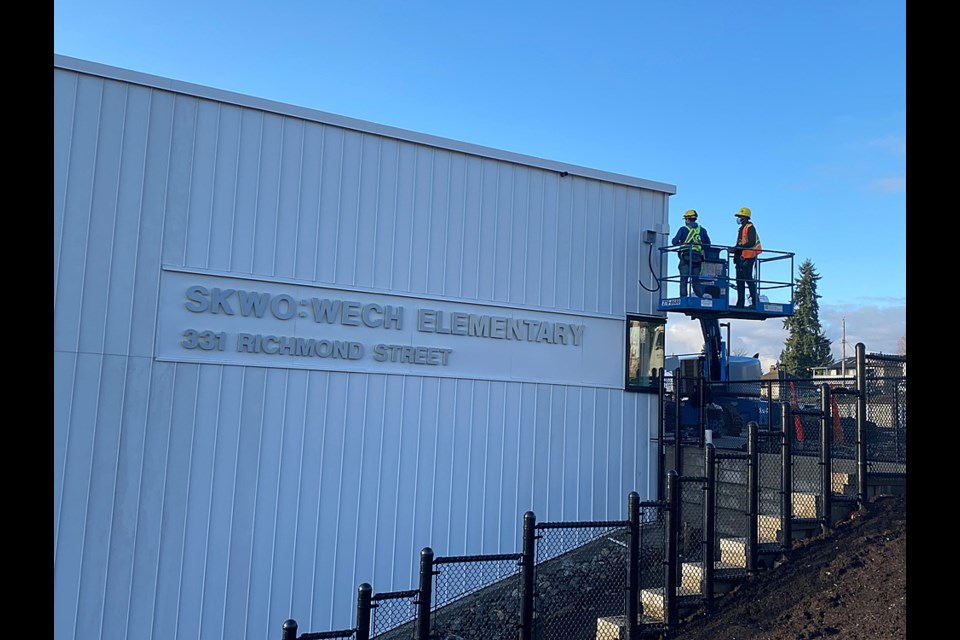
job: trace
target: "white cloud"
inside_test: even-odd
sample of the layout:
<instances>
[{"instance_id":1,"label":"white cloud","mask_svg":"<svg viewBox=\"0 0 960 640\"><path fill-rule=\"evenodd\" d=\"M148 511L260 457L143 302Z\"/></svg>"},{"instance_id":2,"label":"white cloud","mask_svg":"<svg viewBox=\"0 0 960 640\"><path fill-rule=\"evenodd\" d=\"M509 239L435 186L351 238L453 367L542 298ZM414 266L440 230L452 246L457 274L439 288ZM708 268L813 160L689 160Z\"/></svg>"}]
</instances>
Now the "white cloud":
<instances>
[{"instance_id":1,"label":"white cloud","mask_svg":"<svg viewBox=\"0 0 960 640\"><path fill-rule=\"evenodd\" d=\"M839 360L843 354L843 336L845 327L846 357L854 356L856 343L862 342L867 352L897 354L898 340L906 334L906 303L902 299L884 303L877 301L868 304L848 305L821 305L819 316L823 333L831 342L833 357ZM762 321L748 320L730 320L730 354L750 356L758 352L764 373L777 362L789 334L783 327L783 318L773 318ZM667 355L700 353L704 344L699 321L672 313L668 319L665 347ZM722 337L726 342L726 327L721 327Z\"/></svg>"},{"instance_id":2,"label":"white cloud","mask_svg":"<svg viewBox=\"0 0 960 640\"><path fill-rule=\"evenodd\" d=\"M891 134L886 136L867 140L864 144L866 147L879 149L895 156L906 156L906 136L899 134Z\"/></svg>"},{"instance_id":3,"label":"white cloud","mask_svg":"<svg viewBox=\"0 0 960 640\"><path fill-rule=\"evenodd\" d=\"M825 305L820 307L820 318L824 334L831 340L835 356L840 357L845 333L846 351L847 356L853 356L856 343L863 343L867 352L897 354L898 340L906 334L906 304L903 299L890 304L879 303L856 305Z\"/></svg>"},{"instance_id":4,"label":"white cloud","mask_svg":"<svg viewBox=\"0 0 960 640\"><path fill-rule=\"evenodd\" d=\"M764 372L777 362L788 334L783 327L782 319L775 318L762 321L746 320L730 320L730 353L734 355L742 355L751 356L757 352ZM667 355L698 353L702 351L703 339L699 321L680 316L672 316L668 319L665 346ZM727 327L721 327L721 338L727 342Z\"/></svg>"},{"instance_id":5,"label":"white cloud","mask_svg":"<svg viewBox=\"0 0 960 640\"><path fill-rule=\"evenodd\" d=\"M700 353L703 346L702 334L699 322L677 315L668 318L665 342L665 351L667 355L679 355Z\"/></svg>"},{"instance_id":6,"label":"white cloud","mask_svg":"<svg viewBox=\"0 0 960 640\"><path fill-rule=\"evenodd\" d=\"M880 191L884 193L897 193L906 191L906 177L893 177L874 180L867 186L872 190Z\"/></svg>"}]
</instances>

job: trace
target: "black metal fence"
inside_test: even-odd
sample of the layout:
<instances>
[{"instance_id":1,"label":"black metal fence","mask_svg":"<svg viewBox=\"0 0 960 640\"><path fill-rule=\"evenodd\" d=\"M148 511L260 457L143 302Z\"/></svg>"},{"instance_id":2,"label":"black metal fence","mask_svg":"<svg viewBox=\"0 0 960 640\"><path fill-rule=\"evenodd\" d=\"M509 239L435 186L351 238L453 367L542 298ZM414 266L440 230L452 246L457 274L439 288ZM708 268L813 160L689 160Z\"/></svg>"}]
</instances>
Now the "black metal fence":
<instances>
[{"instance_id":1,"label":"black metal fence","mask_svg":"<svg viewBox=\"0 0 960 640\"><path fill-rule=\"evenodd\" d=\"M559 640L576 637L620 638L618 621L614 621L597 631L598 618L625 617L625 598L629 562L630 522L612 522L564 522L540 523L536 525L535 620L537 631L536 637L545 640Z\"/></svg>"},{"instance_id":2,"label":"black metal fence","mask_svg":"<svg viewBox=\"0 0 960 640\"><path fill-rule=\"evenodd\" d=\"M532 511L523 515L523 549L515 554L436 557L428 546L420 553L420 583L417 589L376 594L366 582L358 589L356 625L351 629L299 634L295 619L283 623L283 640L338 638L393 640L558 640L642 638L677 624L682 614L693 607L714 608L717 597L749 574L770 567L775 559L789 553L794 540L828 530L877 491L906 486L906 390L905 357L866 355L858 343L856 374L854 378L758 381L745 387L759 390L735 420L733 410L717 410L703 401L695 408L700 422L687 426L681 410L666 411L658 433L661 470L658 500L641 502L638 493L629 493L626 521L537 523ZM665 380L659 393L663 406L685 398ZM745 420L735 435L729 426ZM702 386L696 393L709 397L710 390Z\"/></svg>"},{"instance_id":3,"label":"black metal fence","mask_svg":"<svg viewBox=\"0 0 960 640\"><path fill-rule=\"evenodd\" d=\"M368 613L361 600L358 604L358 621L370 620L369 629L364 629L365 633L358 633L358 638L367 637L375 637L387 640L391 638L412 638L412 628L417 618L417 609L420 591L416 589L411 589L372 595Z\"/></svg>"},{"instance_id":4,"label":"black metal fence","mask_svg":"<svg viewBox=\"0 0 960 640\"><path fill-rule=\"evenodd\" d=\"M906 462L906 356L867 354L863 344L856 345L856 365L839 375L799 379L782 372L772 379L709 382L666 372L661 377L660 399L662 420L657 438L660 444L702 448L709 441L721 449L745 449L746 424L754 421L762 431L784 431L781 404L788 404L792 414L785 427L793 433L792 454L818 456L823 443L820 434L821 421L828 419L830 430L829 444L833 458L855 460L859 456L875 473L899 473ZM678 450L674 447L672 459L662 459L661 468L683 469ZM823 406L823 385L829 388L828 404ZM658 495L663 495L662 482Z\"/></svg>"},{"instance_id":5,"label":"black metal fence","mask_svg":"<svg viewBox=\"0 0 960 640\"><path fill-rule=\"evenodd\" d=\"M376 595L367 583L360 585L355 629L297 634L300 626L293 618L284 622L282 640L313 640L321 638L340 638L396 640L467 640L508 639L569 640L587 637L613 640L626 637L640 638L644 627L651 628L659 622L643 619L640 590L664 587L665 506L658 502L642 502L634 491L628 497L628 520L621 521L537 523L532 511L523 516L523 551L514 554L436 557L429 546L420 551L420 588Z\"/></svg>"},{"instance_id":6,"label":"black metal fence","mask_svg":"<svg viewBox=\"0 0 960 640\"><path fill-rule=\"evenodd\" d=\"M522 553L517 554L450 557L436 557L430 566L422 566L421 573L428 572L434 576L433 593L433 606L430 616L432 628L428 630L429 637L444 638L479 637L501 640L516 639L520 622Z\"/></svg>"}]
</instances>

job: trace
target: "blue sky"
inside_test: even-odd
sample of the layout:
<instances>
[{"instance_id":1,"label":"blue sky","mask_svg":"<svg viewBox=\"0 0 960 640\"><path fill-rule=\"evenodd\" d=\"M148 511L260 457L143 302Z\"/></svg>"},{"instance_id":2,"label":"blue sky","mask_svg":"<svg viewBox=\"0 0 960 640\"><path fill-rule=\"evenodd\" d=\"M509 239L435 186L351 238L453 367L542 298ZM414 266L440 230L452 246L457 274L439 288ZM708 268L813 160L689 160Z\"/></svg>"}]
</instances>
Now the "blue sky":
<instances>
[{"instance_id":1,"label":"blue sky","mask_svg":"<svg viewBox=\"0 0 960 640\"><path fill-rule=\"evenodd\" d=\"M676 185L670 204L670 223L675 230L685 209L695 208L716 244L735 244L735 210L750 206L765 248L796 253L796 265L809 258L819 274L820 320L838 358L843 327L849 356L858 341L870 351L895 353L906 326L906 0L724 0L543 1L371 0L182 1L54 0L54 52L60 54L461 141ZM760 353L766 367L776 361L787 335L778 319L734 322L730 330L733 353ZM698 324L672 313L668 321L667 352L693 353L703 345Z\"/></svg>"}]
</instances>

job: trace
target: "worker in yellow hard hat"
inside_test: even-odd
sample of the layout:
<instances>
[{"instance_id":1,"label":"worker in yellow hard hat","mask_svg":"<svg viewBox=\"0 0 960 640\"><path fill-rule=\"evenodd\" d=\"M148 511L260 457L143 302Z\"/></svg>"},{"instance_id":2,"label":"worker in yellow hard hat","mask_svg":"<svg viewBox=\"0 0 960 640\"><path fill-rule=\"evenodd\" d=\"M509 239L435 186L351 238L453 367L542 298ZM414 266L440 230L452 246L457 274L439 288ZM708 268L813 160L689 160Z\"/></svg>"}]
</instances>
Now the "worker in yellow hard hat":
<instances>
[{"instance_id":1,"label":"worker in yellow hard hat","mask_svg":"<svg viewBox=\"0 0 960 640\"><path fill-rule=\"evenodd\" d=\"M733 307L742 308L746 306L750 308L757 308L758 297L757 292L757 284L754 273L757 257L763 251L758 234L752 222L752 213L749 208L743 207L736 212L735 216L740 226L734 251L734 258L736 277L737 300ZM745 286L749 289L751 301L750 305L744 305Z\"/></svg>"},{"instance_id":2,"label":"worker in yellow hard hat","mask_svg":"<svg viewBox=\"0 0 960 640\"><path fill-rule=\"evenodd\" d=\"M695 296L702 297L703 293L699 277L701 272L704 253L704 247L710 246L711 242L706 229L698 224L698 212L692 209L685 212L683 216L684 224L677 232L672 241L672 246L679 246L680 296L685 297L688 293L688 281L692 280L692 288Z\"/></svg>"}]
</instances>

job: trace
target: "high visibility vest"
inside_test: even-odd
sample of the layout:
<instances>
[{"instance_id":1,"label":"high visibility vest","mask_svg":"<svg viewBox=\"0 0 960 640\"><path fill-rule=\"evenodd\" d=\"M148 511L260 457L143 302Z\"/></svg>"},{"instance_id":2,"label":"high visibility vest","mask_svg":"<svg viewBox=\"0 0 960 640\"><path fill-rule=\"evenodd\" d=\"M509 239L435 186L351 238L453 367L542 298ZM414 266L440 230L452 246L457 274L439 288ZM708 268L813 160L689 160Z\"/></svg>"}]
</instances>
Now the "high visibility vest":
<instances>
[{"instance_id":1,"label":"high visibility vest","mask_svg":"<svg viewBox=\"0 0 960 640\"><path fill-rule=\"evenodd\" d=\"M749 249L741 249L741 257L745 259L751 259L755 258L762 252L762 248L759 236L760 235L756 234L756 245ZM753 227L752 223L746 223L741 227L739 240L738 241L738 246L743 246L747 241L749 228Z\"/></svg>"},{"instance_id":2,"label":"high visibility vest","mask_svg":"<svg viewBox=\"0 0 960 640\"><path fill-rule=\"evenodd\" d=\"M701 227L698 225L694 227L688 227L688 232L684 240L680 246L682 247L681 252L688 249L700 254L703 252L702 245L700 238L700 233Z\"/></svg>"}]
</instances>

